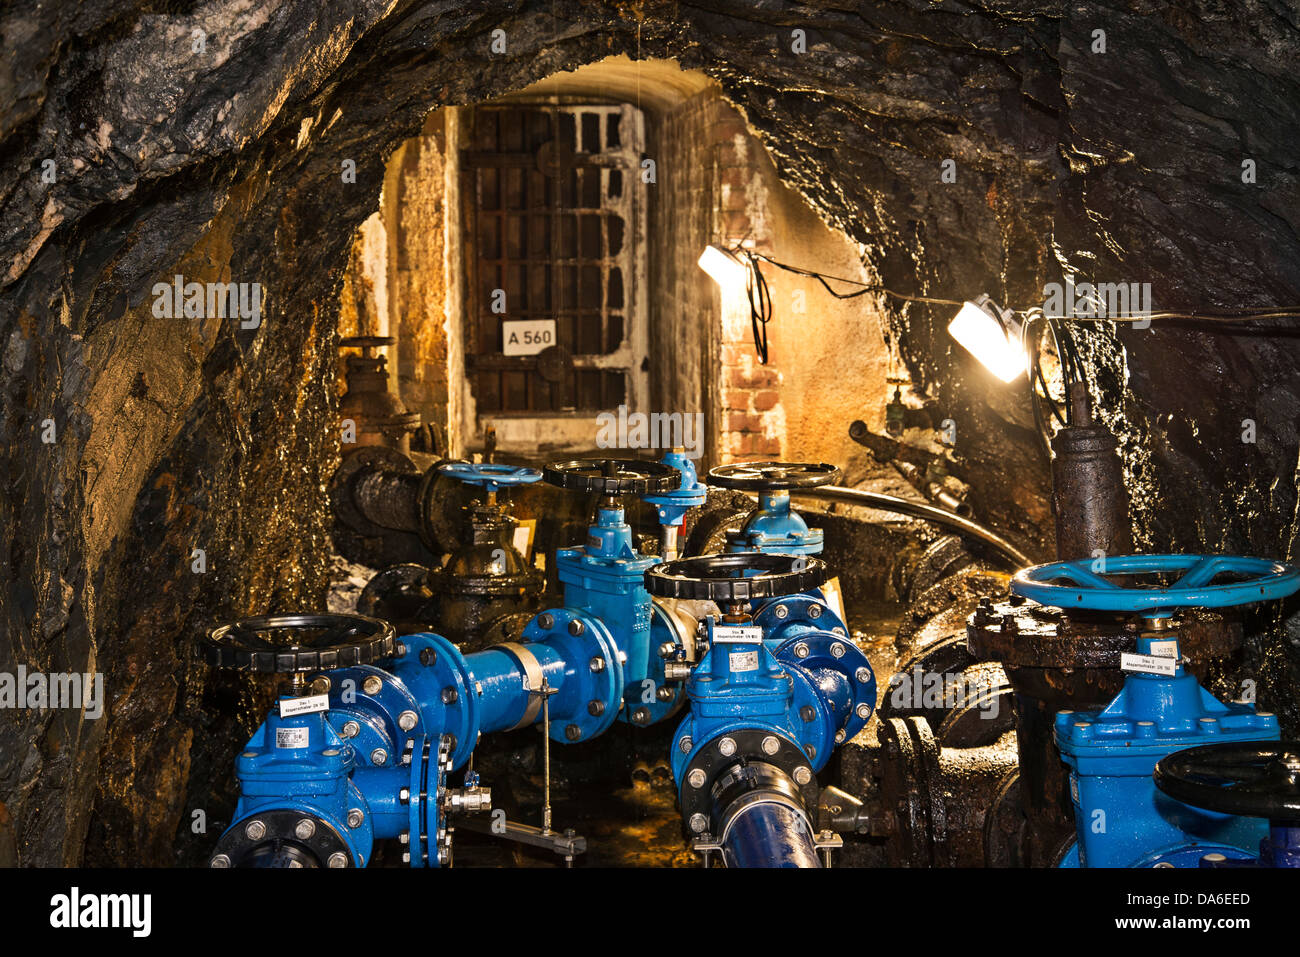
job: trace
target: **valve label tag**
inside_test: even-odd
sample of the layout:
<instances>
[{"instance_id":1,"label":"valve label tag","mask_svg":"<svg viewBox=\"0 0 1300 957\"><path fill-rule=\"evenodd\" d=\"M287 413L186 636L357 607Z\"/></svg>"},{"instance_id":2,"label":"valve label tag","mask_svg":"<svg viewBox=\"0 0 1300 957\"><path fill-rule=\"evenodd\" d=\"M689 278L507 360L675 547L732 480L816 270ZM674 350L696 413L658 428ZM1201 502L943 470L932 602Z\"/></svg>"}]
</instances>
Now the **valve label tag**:
<instances>
[{"instance_id":1,"label":"valve label tag","mask_svg":"<svg viewBox=\"0 0 1300 957\"><path fill-rule=\"evenodd\" d=\"M318 694L279 701L279 712L281 718L328 711L330 707L328 694Z\"/></svg>"},{"instance_id":2,"label":"valve label tag","mask_svg":"<svg viewBox=\"0 0 1300 957\"><path fill-rule=\"evenodd\" d=\"M1152 641L1149 646L1151 654L1158 657L1179 658L1179 652L1177 640L1167 640L1163 641Z\"/></svg>"},{"instance_id":3,"label":"valve label tag","mask_svg":"<svg viewBox=\"0 0 1300 957\"><path fill-rule=\"evenodd\" d=\"M309 729L305 728L282 727L276 729L276 749L307 748L310 742Z\"/></svg>"},{"instance_id":4,"label":"valve label tag","mask_svg":"<svg viewBox=\"0 0 1300 957\"><path fill-rule=\"evenodd\" d=\"M1172 677L1176 674L1178 658L1122 653L1120 666L1122 671L1149 673Z\"/></svg>"},{"instance_id":5,"label":"valve label tag","mask_svg":"<svg viewBox=\"0 0 1300 957\"><path fill-rule=\"evenodd\" d=\"M745 672L758 670L759 664L759 658L757 650L733 652L729 654L729 668L731 672Z\"/></svg>"},{"instance_id":6,"label":"valve label tag","mask_svg":"<svg viewBox=\"0 0 1300 957\"><path fill-rule=\"evenodd\" d=\"M762 641L763 635L761 626L753 625L715 625L713 631L713 640L718 643L757 643Z\"/></svg>"}]
</instances>

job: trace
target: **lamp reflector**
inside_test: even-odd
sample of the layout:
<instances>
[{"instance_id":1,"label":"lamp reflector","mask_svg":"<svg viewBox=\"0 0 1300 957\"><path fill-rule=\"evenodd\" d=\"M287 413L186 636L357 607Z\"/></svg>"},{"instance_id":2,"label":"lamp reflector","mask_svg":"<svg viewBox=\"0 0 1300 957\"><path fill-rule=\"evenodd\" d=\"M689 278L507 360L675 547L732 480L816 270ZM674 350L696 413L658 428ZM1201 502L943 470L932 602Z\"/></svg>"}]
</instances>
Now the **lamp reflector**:
<instances>
[{"instance_id":1,"label":"lamp reflector","mask_svg":"<svg viewBox=\"0 0 1300 957\"><path fill-rule=\"evenodd\" d=\"M1021 327L1009 310L1004 312L985 294L972 301L966 301L948 326L948 333L1000 380L1009 383L1027 369L1027 361L1021 338Z\"/></svg>"}]
</instances>

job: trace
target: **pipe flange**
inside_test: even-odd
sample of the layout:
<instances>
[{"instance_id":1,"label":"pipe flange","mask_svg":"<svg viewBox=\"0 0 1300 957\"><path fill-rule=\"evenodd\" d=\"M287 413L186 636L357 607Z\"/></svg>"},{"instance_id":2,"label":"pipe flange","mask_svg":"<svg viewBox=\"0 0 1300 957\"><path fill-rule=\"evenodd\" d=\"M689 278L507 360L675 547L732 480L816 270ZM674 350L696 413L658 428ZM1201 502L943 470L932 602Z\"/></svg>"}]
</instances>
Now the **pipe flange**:
<instances>
[{"instance_id":1,"label":"pipe flange","mask_svg":"<svg viewBox=\"0 0 1300 957\"><path fill-rule=\"evenodd\" d=\"M844 636L824 631L812 631L793 636L774 649L773 655L788 671L795 672L813 669L832 669L843 674L854 694L842 727L831 729L832 736L843 730L845 742L857 735L870 719L875 710L877 695L877 686L874 672L866 655L858 646ZM829 714L829 703L821 703L821 712ZM827 757L829 749L818 757Z\"/></svg>"},{"instance_id":2,"label":"pipe flange","mask_svg":"<svg viewBox=\"0 0 1300 957\"><path fill-rule=\"evenodd\" d=\"M347 453L331 478L329 485L329 494L333 512L338 521L351 531L369 537L390 535L397 531L372 522L359 510L354 497L354 481L363 472L383 470L405 474L416 474L419 470L408 456L393 448L386 446L363 446Z\"/></svg>"},{"instance_id":3,"label":"pipe flange","mask_svg":"<svg viewBox=\"0 0 1300 957\"><path fill-rule=\"evenodd\" d=\"M356 602L356 609L358 614L390 620L405 621L414 620L419 612L434 597L430 586L431 570L426 566L415 563L404 563L390 566L376 573L366 584Z\"/></svg>"},{"instance_id":4,"label":"pipe flange","mask_svg":"<svg viewBox=\"0 0 1300 957\"><path fill-rule=\"evenodd\" d=\"M468 761L478 741L481 725L482 706L477 689L471 681L471 670L461 650L446 637L429 632L404 635L402 640L407 652L396 662L395 671L421 702L424 727L441 729L451 740L453 768L461 767Z\"/></svg>"},{"instance_id":5,"label":"pipe flange","mask_svg":"<svg viewBox=\"0 0 1300 957\"><path fill-rule=\"evenodd\" d=\"M255 811L236 822L221 835L208 865L215 868L242 867L284 867L335 868L356 866L352 850L347 842L328 820L313 811L300 808L278 808ZM311 821L310 834L304 838L298 835L304 831L300 826L304 820Z\"/></svg>"},{"instance_id":6,"label":"pipe flange","mask_svg":"<svg viewBox=\"0 0 1300 957\"><path fill-rule=\"evenodd\" d=\"M579 685L579 692L575 700L581 703L571 715L557 716L552 708L550 737L557 742L570 744L588 740L601 734L612 726L619 713L624 691L623 666L618 645L608 628L599 618L573 609L546 609L535 615L524 628L521 644L544 643L558 649L562 660L569 664ZM599 714L591 714L590 702L600 702Z\"/></svg>"},{"instance_id":7,"label":"pipe flange","mask_svg":"<svg viewBox=\"0 0 1300 957\"><path fill-rule=\"evenodd\" d=\"M323 673L312 678L312 682L328 682L329 710L326 717L332 727L355 752L357 765L392 766L408 740L424 733L423 712L418 699L394 673L374 666L363 665L340 671ZM351 721L357 722L357 729L347 728ZM409 726L402 727L404 715Z\"/></svg>"},{"instance_id":8,"label":"pipe flange","mask_svg":"<svg viewBox=\"0 0 1300 957\"><path fill-rule=\"evenodd\" d=\"M806 627L836 634L847 640L848 631L845 623L823 598L807 594L798 594L783 597L766 602L753 613L753 623L762 627L766 636L779 636L781 631L793 625L801 625Z\"/></svg>"},{"instance_id":9,"label":"pipe flange","mask_svg":"<svg viewBox=\"0 0 1300 957\"><path fill-rule=\"evenodd\" d=\"M713 820L713 786L730 767L752 761L772 765L786 774L793 783L805 777L808 783L796 784L805 808L817 808L819 789L814 769L802 748L779 729L746 727L728 729L724 726L710 740L695 748L682 769L679 803L687 836L699 836L690 830L689 823L698 813L706 820ZM777 751L769 755L764 749L763 744L769 737L777 740Z\"/></svg>"},{"instance_id":10,"label":"pipe flange","mask_svg":"<svg viewBox=\"0 0 1300 957\"><path fill-rule=\"evenodd\" d=\"M939 748L927 721L923 717L889 718L879 723L879 739L886 756L881 793L898 801L896 816L898 838L904 866L921 867L948 867L953 865L952 852L948 840L947 806L945 800L945 783L939 764Z\"/></svg>"},{"instance_id":11,"label":"pipe flange","mask_svg":"<svg viewBox=\"0 0 1300 957\"><path fill-rule=\"evenodd\" d=\"M441 811L446 791L446 776L451 758L452 743L448 735L442 735L438 740L438 750L433 750L433 739L422 734L407 753L406 759L410 769L407 802L409 842L403 859L413 868L436 867L449 862L450 840Z\"/></svg>"}]
</instances>

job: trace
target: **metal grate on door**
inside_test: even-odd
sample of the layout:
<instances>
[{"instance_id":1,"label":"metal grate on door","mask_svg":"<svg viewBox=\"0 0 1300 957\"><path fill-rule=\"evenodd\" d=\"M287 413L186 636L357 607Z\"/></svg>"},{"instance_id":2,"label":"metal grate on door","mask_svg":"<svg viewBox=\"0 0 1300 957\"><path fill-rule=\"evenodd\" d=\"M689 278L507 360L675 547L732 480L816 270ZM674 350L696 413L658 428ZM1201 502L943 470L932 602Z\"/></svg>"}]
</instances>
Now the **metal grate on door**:
<instances>
[{"instance_id":1,"label":"metal grate on door","mask_svg":"<svg viewBox=\"0 0 1300 957\"><path fill-rule=\"evenodd\" d=\"M477 106L470 121L469 146L461 155L465 189L467 288L466 362L477 413L493 417L593 413L631 402L644 388L645 345L635 328L644 320L636 306L636 246L641 239L643 214L632 187L639 170L643 137L642 117L631 105L551 105Z\"/></svg>"}]
</instances>

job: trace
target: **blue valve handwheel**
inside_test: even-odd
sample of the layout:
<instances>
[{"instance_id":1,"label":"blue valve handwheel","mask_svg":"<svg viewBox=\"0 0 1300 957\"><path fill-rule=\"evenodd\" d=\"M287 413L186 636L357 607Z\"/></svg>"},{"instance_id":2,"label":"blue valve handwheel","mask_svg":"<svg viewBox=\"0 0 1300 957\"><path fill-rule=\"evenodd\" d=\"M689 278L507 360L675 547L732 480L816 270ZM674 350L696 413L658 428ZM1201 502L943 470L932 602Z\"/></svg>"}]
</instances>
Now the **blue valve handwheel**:
<instances>
[{"instance_id":1,"label":"blue valve handwheel","mask_svg":"<svg viewBox=\"0 0 1300 957\"><path fill-rule=\"evenodd\" d=\"M451 462L442 464L437 467L439 473L467 484L483 487L489 492L494 492L503 487L510 487L537 482L542 478L542 472L536 469L518 466L485 463L481 464Z\"/></svg>"},{"instance_id":2,"label":"blue valve handwheel","mask_svg":"<svg viewBox=\"0 0 1300 957\"><path fill-rule=\"evenodd\" d=\"M1300 590L1300 568L1270 559L1240 556L1189 554L1133 555L1055 562L1022 569L1011 579L1011 592L1043 604L1064 609L1078 608L1096 611L1126 613L1145 612L1166 613L1176 608L1234 606L1286 597ZM1170 585L1162 587L1126 587L1109 579L1113 576L1129 576L1158 573L1179 575ZM1221 575L1232 575L1234 580L1212 584Z\"/></svg>"}]
</instances>

